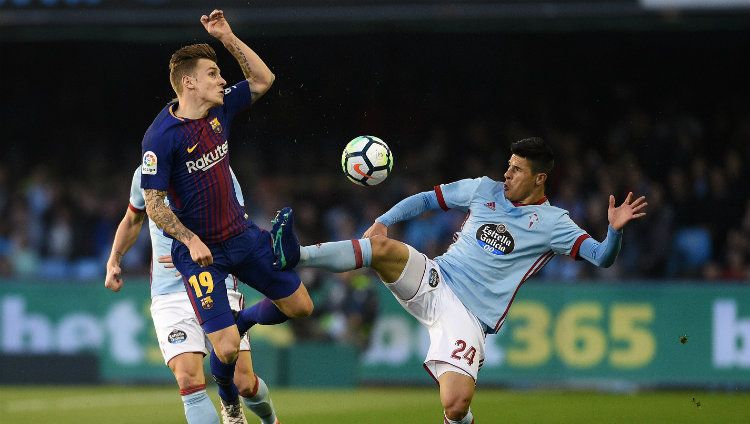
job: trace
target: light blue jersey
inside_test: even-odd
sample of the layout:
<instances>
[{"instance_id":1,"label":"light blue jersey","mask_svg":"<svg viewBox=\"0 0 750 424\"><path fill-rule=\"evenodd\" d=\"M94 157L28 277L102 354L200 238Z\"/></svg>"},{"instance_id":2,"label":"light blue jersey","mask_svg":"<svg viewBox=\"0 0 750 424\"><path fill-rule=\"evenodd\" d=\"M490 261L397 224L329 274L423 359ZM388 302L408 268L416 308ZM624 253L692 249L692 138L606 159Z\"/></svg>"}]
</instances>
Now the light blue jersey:
<instances>
[{"instance_id":1,"label":"light blue jersey","mask_svg":"<svg viewBox=\"0 0 750 424\"><path fill-rule=\"evenodd\" d=\"M540 200L539 204L527 205L515 205L505 197L503 184L486 177L474 179L467 179L434 187L438 202L444 210L455 209L467 212L466 220L446 253L435 258L448 285L468 310L487 326L488 332L493 333L498 331L520 286L528 279L544 267L555 254L577 256L581 243L590 236L571 220L567 211L550 205L546 198Z\"/></svg>"},{"instance_id":2,"label":"light blue jersey","mask_svg":"<svg viewBox=\"0 0 750 424\"><path fill-rule=\"evenodd\" d=\"M166 237L152 220L148 218L149 227L152 249L151 276L151 297L176 292L186 292L181 276L177 276L174 268L169 269L165 268L158 263L158 257L171 254L172 239ZM141 188L141 166L138 166L134 173L131 185L129 206L134 212L145 213L145 203L144 192ZM232 170L230 169L235 194L240 205L244 206L244 199L238 182ZM231 273L226 280L226 288L237 290L237 280Z\"/></svg>"}]
</instances>

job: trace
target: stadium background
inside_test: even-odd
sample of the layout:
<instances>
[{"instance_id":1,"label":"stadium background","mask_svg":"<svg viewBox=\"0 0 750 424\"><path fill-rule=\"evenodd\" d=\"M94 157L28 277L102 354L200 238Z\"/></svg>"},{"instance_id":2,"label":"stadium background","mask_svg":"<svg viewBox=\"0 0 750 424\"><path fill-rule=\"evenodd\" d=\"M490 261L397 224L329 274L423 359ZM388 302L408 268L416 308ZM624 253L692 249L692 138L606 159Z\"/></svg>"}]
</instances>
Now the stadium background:
<instances>
[{"instance_id":1,"label":"stadium background","mask_svg":"<svg viewBox=\"0 0 750 424\"><path fill-rule=\"evenodd\" d=\"M482 175L501 178L510 141L538 134L551 141L559 157L548 194L554 205L568 209L575 221L600 240L606 228L606 197L611 192L621 199L629 189L649 196L649 216L626 229L623 249L615 266L606 270L558 257L524 286L501 336L488 338L489 353L479 387L579 389L624 392L655 388L743 393L733 404L750 406L750 288L750 105L750 2L731 0L556 1L257 1L253 2L145 1L4 1L0 1L0 51L5 98L1 105L4 137L0 179L0 390L12 399L13 385L67 384L171 384L171 376L160 360L148 313L149 246L145 232L125 259L126 288L116 295L103 288L104 267L116 226L125 211L131 175L140 160L140 139L156 113L172 96L167 77L168 55L185 43L208 41L217 48L224 77L231 83L242 76L229 55L201 29L197 18L214 6L223 7L235 32L261 55L278 77L271 91L232 127L232 161L253 218L263 227L281 205L295 206L301 238L308 243L359 236L374 218L403 197L460 178ZM336 275L308 270L303 273L317 306L315 317L253 332L256 367L273 388L428 386L432 383L420 367L426 337L367 272ZM381 186L365 189L350 184L339 172L340 151L350 138L369 133L387 140L395 155L394 173ZM392 234L433 256L444 250L464 216L439 212L396 227ZM0 404L0 416L14 422L13 402Z\"/></svg>"}]
</instances>

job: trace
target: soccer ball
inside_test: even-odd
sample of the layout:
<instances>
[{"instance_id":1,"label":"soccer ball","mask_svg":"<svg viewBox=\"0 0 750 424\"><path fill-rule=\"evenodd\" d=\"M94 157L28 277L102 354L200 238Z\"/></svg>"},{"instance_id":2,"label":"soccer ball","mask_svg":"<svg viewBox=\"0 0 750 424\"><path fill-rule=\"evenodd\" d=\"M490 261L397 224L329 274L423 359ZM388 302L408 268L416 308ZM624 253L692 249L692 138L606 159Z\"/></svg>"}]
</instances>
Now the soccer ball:
<instances>
[{"instance_id":1,"label":"soccer ball","mask_svg":"<svg viewBox=\"0 0 750 424\"><path fill-rule=\"evenodd\" d=\"M354 183L363 186L374 186L384 181L390 173L393 166L393 156L388 146L380 138L372 136L359 136L350 141L343 150L341 161L343 171L347 178Z\"/></svg>"}]
</instances>

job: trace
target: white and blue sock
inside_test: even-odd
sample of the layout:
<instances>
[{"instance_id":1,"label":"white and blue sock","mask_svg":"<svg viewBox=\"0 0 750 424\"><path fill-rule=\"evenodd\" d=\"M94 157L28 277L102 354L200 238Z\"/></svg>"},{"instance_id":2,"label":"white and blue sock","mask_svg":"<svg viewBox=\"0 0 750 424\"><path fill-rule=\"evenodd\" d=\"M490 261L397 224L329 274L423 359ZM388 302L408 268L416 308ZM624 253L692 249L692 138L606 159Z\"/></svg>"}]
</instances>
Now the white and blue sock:
<instances>
[{"instance_id":1,"label":"white and blue sock","mask_svg":"<svg viewBox=\"0 0 750 424\"><path fill-rule=\"evenodd\" d=\"M262 424L274 424L276 421L276 414L273 407L273 403L270 397L269 390L266 384L261 378L256 375L256 384L255 395L249 398L241 397L243 402L254 414L260 418Z\"/></svg>"},{"instance_id":2,"label":"white and blue sock","mask_svg":"<svg viewBox=\"0 0 750 424\"><path fill-rule=\"evenodd\" d=\"M215 408L205 389L205 384L182 390L180 392L184 407L185 415L188 424L219 424L219 417Z\"/></svg>"},{"instance_id":3,"label":"white and blue sock","mask_svg":"<svg viewBox=\"0 0 750 424\"><path fill-rule=\"evenodd\" d=\"M366 238L324 243L301 247L299 266L303 266L321 268L334 272L343 272L370 266L372 259L372 249L370 240Z\"/></svg>"}]
</instances>

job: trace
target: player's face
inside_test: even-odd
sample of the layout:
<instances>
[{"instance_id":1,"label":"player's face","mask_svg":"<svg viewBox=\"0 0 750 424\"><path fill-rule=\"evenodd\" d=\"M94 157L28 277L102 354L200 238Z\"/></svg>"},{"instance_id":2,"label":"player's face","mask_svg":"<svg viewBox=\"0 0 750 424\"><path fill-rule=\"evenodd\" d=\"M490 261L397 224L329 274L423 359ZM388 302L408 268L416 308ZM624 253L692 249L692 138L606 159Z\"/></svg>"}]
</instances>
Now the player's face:
<instances>
[{"instance_id":1,"label":"player's face","mask_svg":"<svg viewBox=\"0 0 750 424\"><path fill-rule=\"evenodd\" d=\"M508 168L504 174L505 180L504 185L505 195L508 200L516 202L525 201L539 188L537 183L539 174L532 172L531 163L526 159L513 154L510 159Z\"/></svg>"},{"instance_id":2,"label":"player's face","mask_svg":"<svg viewBox=\"0 0 750 424\"><path fill-rule=\"evenodd\" d=\"M217 105L223 105L224 101L224 88L227 82L220 76L220 71L216 63L208 59L198 59L194 73L194 80L195 94L202 100Z\"/></svg>"}]
</instances>

